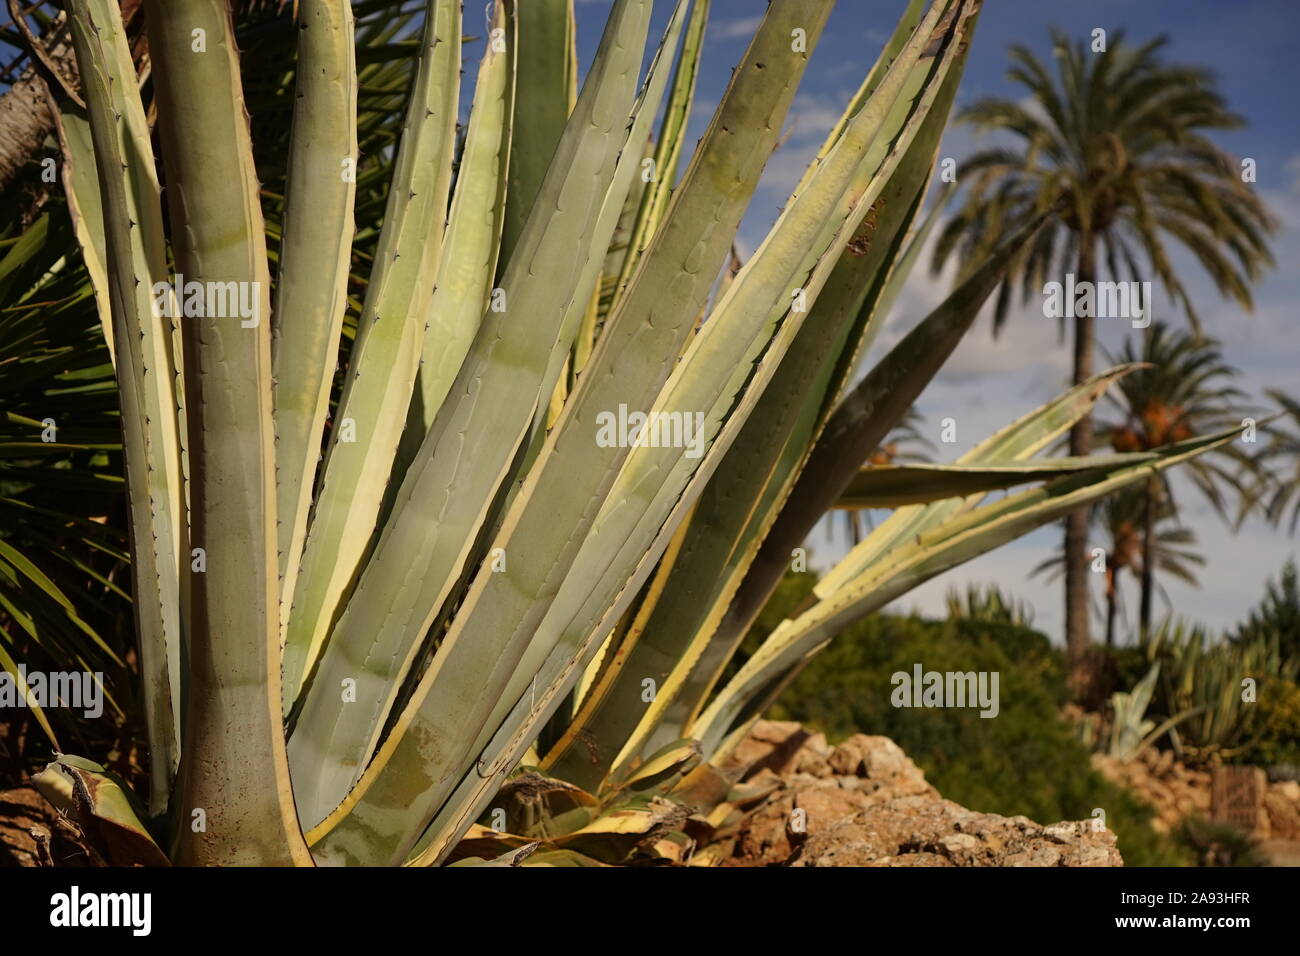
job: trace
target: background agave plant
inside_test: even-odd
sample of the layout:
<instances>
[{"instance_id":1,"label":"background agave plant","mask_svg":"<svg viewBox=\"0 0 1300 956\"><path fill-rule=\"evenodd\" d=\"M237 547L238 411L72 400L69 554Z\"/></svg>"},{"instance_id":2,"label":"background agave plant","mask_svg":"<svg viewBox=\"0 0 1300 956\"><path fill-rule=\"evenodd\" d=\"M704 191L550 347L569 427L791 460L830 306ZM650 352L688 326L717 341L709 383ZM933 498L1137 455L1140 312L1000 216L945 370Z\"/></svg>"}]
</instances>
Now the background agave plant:
<instances>
[{"instance_id":1,"label":"background agave plant","mask_svg":"<svg viewBox=\"0 0 1300 956\"><path fill-rule=\"evenodd\" d=\"M1277 634L1258 634L1231 643L1215 642L1204 628L1172 617L1165 619L1141 647L1154 669L1162 669L1157 694L1158 707L1166 714L1187 713L1191 719L1179 722L1170 736L1176 752L1197 758L1224 757L1248 749L1262 731L1263 716L1251 705L1271 682L1294 680L1300 663L1286 656L1283 639Z\"/></svg>"},{"instance_id":2,"label":"background agave plant","mask_svg":"<svg viewBox=\"0 0 1300 956\"><path fill-rule=\"evenodd\" d=\"M1041 220L1018 229L859 380L854 376L918 251L916 224L974 28L978 0L914 0L765 240L744 265L734 263L732 239L778 137L831 0L771 3L686 169L678 175L709 3L679 0L643 78L651 0L617 0L579 90L569 0L498 1L483 28L469 123L457 129L464 23L456 0L400 5L299 2L294 84L239 58L230 10L222 0L145 0L149 103L119 6L109 0L71 0L68 9L84 104L60 100L63 183L118 382L141 697L151 760L147 811L89 762L65 756L38 778L53 799L129 830L152 858L199 864L429 864L549 844L533 861L622 860L631 842L679 858L757 799L715 768L765 706L837 630L942 571L1112 492L1233 439L1233 429L1139 453L1055 459L1036 456L1088 412L1125 366L1087 380L950 463L861 467L943 364ZM812 598L723 681L743 636L824 512L842 503L895 510L818 583ZM630 410L681 427L675 440L601 440L601 423ZM244 295L242 312L191 301L177 278ZM17 442L32 442L33 414L7 424Z\"/></svg>"}]
</instances>

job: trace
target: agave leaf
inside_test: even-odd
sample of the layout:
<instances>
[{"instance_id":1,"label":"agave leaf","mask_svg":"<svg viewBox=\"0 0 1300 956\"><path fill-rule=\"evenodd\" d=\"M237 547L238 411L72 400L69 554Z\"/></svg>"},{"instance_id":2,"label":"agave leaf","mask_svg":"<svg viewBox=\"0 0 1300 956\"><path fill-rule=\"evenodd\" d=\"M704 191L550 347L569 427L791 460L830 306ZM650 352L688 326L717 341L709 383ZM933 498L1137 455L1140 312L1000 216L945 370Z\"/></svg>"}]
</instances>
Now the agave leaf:
<instances>
[{"instance_id":1,"label":"agave leaf","mask_svg":"<svg viewBox=\"0 0 1300 956\"><path fill-rule=\"evenodd\" d=\"M798 193L806 186L814 172L838 141L850 121L870 99L883 80L893 62L901 52L920 22L925 8L929 0L908 0L908 5L899 19L892 34L844 112L829 132L813 161L805 171L794 191Z\"/></svg>"},{"instance_id":2,"label":"agave leaf","mask_svg":"<svg viewBox=\"0 0 1300 956\"><path fill-rule=\"evenodd\" d=\"M84 110L69 101L62 101L59 106L57 129L62 157L61 177L64 184L69 213L92 287L104 337L111 357L114 353L113 323L111 314L106 244L102 202L98 187L98 180L90 124Z\"/></svg>"},{"instance_id":3,"label":"agave leaf","mask_svg":"<svg viewBox=\"0 0 1300 956\"><path fill-rule=\"evenodd\" d=\"M1021 463L994 466L949 465L924 463L865 467L854 477L836 503L836 508L891 508L1001 490L1034 481L1050 480L1079 472L1126 462L1149 460L1155 455L1144 453L1069 457L1057 459L1039 459Z\"/></svg>"},{"instance_id":4,"label":"agave leaf","mask_svg":"<svg viewBox=\"0 0 1300 956\"><path fill-rule=\"evenodd\" d=\"M611 865L599 861L570 849L558 849L535 853L522 863L526 867L606 867Z\"/></svg>"},{"instance_id":5,"label":"agave leaf","mask_svg":"<svg viewBox=\"0 0 1300 956\"><path fill-rule=\"evenodd\" d=\"M512 125L512 146L509 157L509 202L506 209L501 246L501 261L507 263L521 237L536 198L540 190L576 100L577 72L573 0L514 0L516 27L510 43L516 48L517 76Z\"/></svg>"},{"instance_id":6,"label":"agave leaf","mask_svg":"<svg viewBox=\"0 0 1300 956\"><path fill-rule=\"evenodd\" d=\"M206 814L206 832L180 826L176 855L179 863L266 864L310 863L293 808L276 685L280 667L269 319L270 291L263 222L229 9L222 0L145 0L147 24L178 271L194 282L233 284L255 308L252 317L201 315L184 322L185 352L195 358L189 380L192 544L202 549L203 570L191 573L183 755L174 804L179 818L189 821L196 810ZM194 52L195 30L205 39L205 53ZM221 727L238 727L238 733L215 733ZM126 369L119 349L119 382ZM105 218L116 218L109 201Z\"/></svg>"},{"instance_id":7,"label":"agave leaf","mask_svg":"<svg viewBox=\"0 0 1300 956\"><path fill-rule=\"evenodd\" d=\"M1144 719L1161 669L1158 659L1129 692L1114 692L1110 699L1113 716L1108 752L1109 756L1126 761L1134 757L1141 743L1155 726L1154 721Z\"/></svg>"},{"instance_id":8,"label":"agave leaf","mask_svg":"<svg viewBox=\"0 0 1300 956\"><path fill-rule=\"evenodd\" d=\"M661 392L651 414L705 408L702 445L709 445L708 467L698 467L702 450L664 449L638 444L627 460L548 617L560 628L573 619L596 624L583 613L588 609L608 608L618 593L632 597L625 573L643 557L645 542L656 537L665 542L677 524L667 514L689 508L720 457L755 404L803 319L799 304L802 295L814 302L844 247L905 152L934 99L936 89L930 89L900 135L882 125L892 110L888 101L863 110L806 191L792 202L765 242L731 286ZM881 90L883 98L903 93L916 72L929 73L928 67L916 66L930 33L927 29L897 62L895 71ZM534 674L555 645L544 622L520 668ZM715 373L718 369L736 369L724 383ZM945 67L951 65L954 44L947 46ZM931 13L931 28L940 16L937 8ZM790 289L799 290L791 302Z\"/></svg>"},{"instance_id":9,"label":"agave leaf","mask_svg":"<svg viewBox=\"0 0 1300 956\"><path fill-rule=\"evenodd\" d=\"M845 255L809 319L737 443L702 497L697 528L684 560L674 569L676 592L646 630L653 633L642 652L652 658L629 669L659 675L660 693L639 718L636 730L624 736L617 762L679 736L706 698L736 647L735 638L717 638L717 628L779 510L785 502L829 411L829 399L837 393L881 327L941 204L936 205L882 284L870 261L888 262L916 212L923 190L909 207L900 202L912 182L925 179L948 108L942 105L927 124L933 131L913 145L918 155L902 167L908 171L894 178L904 189L883 194L884 207L872 228L866 264L851 252ZM838 313L857 308L846 338L833 339L822 327ZM954 91L960 77L955 73L948 81Z\"/></svg>"},{"instance_id":10,"label":"agave leaf","mask_svg":"<svg viewBox=\"0 0 1300 956\"><path fill-rule=\"evenodd\" d=\"M103 206L109 302L119 348L117 368L125 446L128 452L128 483L138 492L130 498L133 573L139 610L136 616L141 649L146 718L152 753L150 803L157 812L165 807L178 757L181 641L180 557L185 533L183 512L181 416L171 329L154 303L153 282L166 280L158 185L135 77L117 5L85 0L76 4L70 24L85 89Z\"/></svg>"},{"instance_id":11,"label":"agave leaf","mask_svg":"<svg viewBox=\"0 0 1300 956\"><path fill-rule=\"evenodd\" d=\"M88 843L112 866L168 866L168 858L156 844L142 820L142 809L136 805L127 787L113 774L100 765L80 757L61 754L41 772L33 775L32 782L41 794L57 809L78 822Z\"/></svg>"},{"instance_id":12,"label":"agave leaf","mask_svg":"<svg viewBox=\"0 0 1300 956\"><path fill-rule=\"evenodd\" d=\"M1207 706L1201 706L1186 710L1168 718L1157 725L1145 736L1134 750L1130 759L1136 759L1163 736L1173 730L1180 724L1208 710ZM1235 701L1241 700L1234 692L1231 699ZM1228 698L1225 696L1225 704Z\"/></svg>"},{"instance_id":13,"label":"agave leaf","mask_svg":"<svg viewBox=\"0 0 1300 956\"><path fill-rule=\"evenodd\" d=\"M512 866L529 866L602 867L608 865L568 849L540 848L549 845L507 833L501 833L475 824L469 831L457 849L458 854L467 853L448 865L453 867ZM431 865L431 861L412 862L407 865L416 866Z\"/></svg>"},{"instance_id":14,"label":"agave leaf","mask_svg":"<svg viewBox=\"0 0 1300 956\"><path fill-rule=\"evenodd\" d=\"M117 284L122 306L114 339L130 334L118 377L123 396L124 439L134 460L128 463L128 482L144 492L131 498L133 562L137 599L143 610L137 613L146 720L152 752L150 801L155 813L165 807L178 757L182 599L178 585L186 532L183 475L185 422L175 326L155 306L154 283L167 281L159 186L134 67L117 4L88 0L76 9L72 31L79 62L85 62L96 92L89 119L91 144L85 142L85 129L78 117L68 116L66 141L79 149L82 171L72 181L88 211L79 229L90 252L87 269L95 280L100 262L106 271L98 278ZM98 169L102 200L85 183L92 164ZM112 317L112 293L99 303Z\"/></svg>"},{"instance_id":15,"label":"agave leaf","mask_svg":"<svg viewBox=\"0 0 1300 956\"><path fill-rule=\"evenodd\" d=\"M465 857L449 865L461 867L517 867L522 865L538 848L541 844L537 842L532 842L518 848L509 850L496 857L489 859L474 857Z\"/></svg>"},{"instance_id":16,"label":"agave leaf","mask_svg":"<svg viewBox=\"0 0 1300 956\"><path fill-rule=\"evenodd\" d=\"M633 182L642 171L638 158L642 155L667 82L668 66L679 40L688 0L677 0L673 13L636 102L624 145L619 153L613 182L602 203L593 236L589 241L586 258L561 325L561 336L551 354L543 381L556 384L550 393L550 403L542 402L534 414L534 424L520 472L530 471L541 449L547 430L555 424L568 396L567 384L577 373L573 357L588 346L578 340L583 324L593 326L591 334L594 342L594 325L599 306L601 271ZM510 500L518 489L512 489Z\"/></svg>"},{"instance_id":17,"label":"agave leaf","mask_svg":"<svg viewBox=\"0 0 1300 956\"><path fill-rule=\"evenodd\" d=\"M641 792L652 790L666 792L674 788L683 778L700 764L700 751L697 741L684 739L669 744L634 768L629 768L624 775L615 781L615 787L619 790Z\"/></svg>"},{"instance_id":18,"label":"agave leaf","mask_svg":"<svg viewBox=\"0 0 1300 956\"><path fill-rule=\"evenodd\" d=\"M352 247L357 151L357 83L352 9L347 0L306 0L298 10L297 89L289 148L286 194L272 336L274 421L276 448L278 536L281 632L287 627L305 537L313 488L344 317Z\"/></svg>"},{"instance_id":19,"label":"agave leaf","mask_svg":"<svg viewBox=\"0 0 1300 956\"><path fill-rule=\"evenodd\" d=\"M1042 450L1071 429L1078 420L1088 414L1113 383L1144 366L1140 363L1129 363L1112 367L1075 386L979 443L957 460L957 464L993 464L1025 460Z\"/></svg>"},{"instance_id":20,"label":"agave leaf","mask_svg":"<svg viewBox=\"0 0 1300 956\"><path fill-rule=\"evenodd\" d=\"M390 486L394 493L432 424L468 352L484 311L489 307L506 204L506 185L511 142L511 112L515 93L514 46L507 44L507 4L495 5L479 73L446 230L445 246L426 320L417 381Z\"/></svg>"},{"instance_id":21,"label":"agave leaf","mask_svg":"<svg viewBox=\"0 0 1300 956\"><path fill-rule=\"evenodd\" d=\"M608 834L639 836L645 834L660 822L660 816L650 809L625 808L613 810L600 815L592 823L581 829L556 838L555 842L562 844L580 841L587 836Z\"/></svg>"},{"instance_id":22,"label":"agave leaf","mask_svg":"<svg viewBox=\"0 0 1300 956\"><path fill-rule=\"evenodd\" d=\"M643 175L634 175L602 265L597 307L590 319L584 316L584 323L574 347L575 361L581 349L584 363L596 341L597 324L612 310L615 297L615 287L622 265L629 253L631 237L637 221L644 197L650 185ZM646 137L641 163L653 159L655 152L653 137ZM576 375L571 375L568 384L570 388L576 383Z\"/></svg>"},{"instance_id":23,"label":"agave leaf","mask_svg":"<svg viewBox=\"0 0 1300 956\"><path fill-rule=\"evenodd\" d=\"M786 275L785 289L796 288L795 308L782 326L771 348L772 359L779 359L801 326L797 305L801 295L815 300L846 244L897 169L917 135L962 47L960 42L937 42L969 29L971 9L957 4L940 25L940 8L935 5L890 70L872 102L856 115L805 191L793 200L769 239L736 279L661 397L661 408L707 408L708 400L693 392L701 384L690 378L693 353L710 356L702 361L739 369L723 389L707 420L712 423L728 413L734 392L758 355L752 353L741 358L732 355L723 331L728 325L729 308L740 304L743 312L756 313L749 298L766 294L765 284L782 273L765 270L767 255L784 255L782 243L792 238L814 251L805 253L795 273ZM850 215L819 208L827 186L846 171L845 190L838 202ZM651 466L653 479L666 495L691 471L690 462L679 460L668 481L662 481L658 462ZM791 226L809 209L818 209L818 238L798 237L798 230ZM634 467L638 461L653 462L653 455L632 456L621 480L626 488L636 488L639 479ZM772 365L765 360L755 393L761 393ZM617 532L611 540L637 542L636 536ZM745 341L747 336L732 331L729 336ZM611 495L611 502L628 503L626 499ZM639 522L644 528L655 518L647 517ZM743 421L742 416L732 416L735 427ZM675 395L674 383L684 386ZM646 515L659 514L653 506Z\"/></svg>"},{"instance_id":24,"label":"agave leaf","mask_svg":"<svg viewBox=\"0 0 1300 956\"><path fill-rule=\"evenodd\" d=\"M382 230L348 374L337 413L310 524L285 636L283 679L285 708L294 701L316 662L343 600L371 544L411 397L419 360L425 315L433 292L431 280L440 262L455 139L460 60L460 4L455 0L428 0L423 48L396 163Z\"/></svg>"},{"instance_id":25,"label":"agave leaf","mask_svg":"<svg viewBox=\"0 0 1300 956\"><path fill-rule=\"evenodd\" d=\"M586 857L613 864L625 862L635 856L656 856L679 860L694 843L677 830L688 814L686 810L662 798L655 797L648 799L640 799L608 808L589 824L577 830L556 837L550 842L558 847L577 852ZM679 841L674 846L672 839L675 832ZM667 847L660 844L665 840L671 841Z\"/></svg>"},{"instance_id":26,"label":"agave leaf","mask_svg":"<svg viewBox=\"0 0 1300 956\"><path fill-rule=\"evenodd\" d=\"M841 354L834 380L833 396L841 398L858 366L860 358L871 348L889 316L902 289L920 257L929 236L956 188L954 184L949 184L941 190L917 230L909 236L900 255L892 255L886 260L885 277L872 310L851 339L854 348ZM955 69L948 79L942 106L934 124L937 129L934 148L927 153L930 159L929 171L933 173L933 162L937 155L937 139L941 136L962 71ZM917 196L918 207L924 197L923 189ZM914 220L917 210L908 219L909 224Z\"/></svg>"}]
</instances>

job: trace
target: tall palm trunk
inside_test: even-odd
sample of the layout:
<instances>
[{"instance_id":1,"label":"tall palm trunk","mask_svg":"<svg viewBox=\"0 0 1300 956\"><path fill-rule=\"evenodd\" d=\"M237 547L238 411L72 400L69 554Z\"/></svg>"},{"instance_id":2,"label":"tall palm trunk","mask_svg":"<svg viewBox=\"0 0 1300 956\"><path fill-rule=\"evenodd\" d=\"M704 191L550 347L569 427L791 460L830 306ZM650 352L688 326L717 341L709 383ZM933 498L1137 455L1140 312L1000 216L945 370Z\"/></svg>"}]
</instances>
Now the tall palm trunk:
<instances>
[{"instance_id":1,"label":"tall palm trunk","mask_svg":"<svg viewBox=\"0 0 1300 956\"><path fill-rule=\"evenodd\" d=\"M1069 514L1065 521L1065 622L1067 655L1070 666L1071 682L1077 693L1087 682L1088 651L1091 643L1089 624L1087 563L1088 509L1082 508ZM1095 307L1086 315L1076 314L1074 330L1073 380L1076 385L1093 375L1095 336ZM1085 231L1080 233L1076 283L1095 282L1095 243L1092 235ZM1094 430L1091 415L1084 415L1072 429L1070 439L1070 454L1076 456L1091 454L1094 442Z\"/></svg>"},{"instance_id":2,"label":"tall palm trunk","mask_svg":"<svg viewBox=\"0 0 1300 956\"><path fill-rule=\"evenodd\" d=\"M1149 633L1151 617L1154 580L1155 520L1160 492L1159 482L1151 477L1147 482L1144 499L1144 504L1140 614L1140 634L1144 636Z\"/></svg>"}]
</instances>

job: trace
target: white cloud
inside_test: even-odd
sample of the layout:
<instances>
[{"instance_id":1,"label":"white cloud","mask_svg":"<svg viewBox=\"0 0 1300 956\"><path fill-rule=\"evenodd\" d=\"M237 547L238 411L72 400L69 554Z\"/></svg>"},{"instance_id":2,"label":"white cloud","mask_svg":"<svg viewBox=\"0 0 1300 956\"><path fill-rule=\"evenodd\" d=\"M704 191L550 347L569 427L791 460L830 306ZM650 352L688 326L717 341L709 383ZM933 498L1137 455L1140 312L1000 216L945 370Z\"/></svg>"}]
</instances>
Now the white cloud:
<instances>
[{"instance_id":1,"label":"white cloud","mask_svg":"<svg viewBox=\"0 0 1300 956\"><path fill-rule=\"evenodd\" d=\"M708 30L710 37L723 40L727 40L752 37L764 18L761 14L754 17L717 21L709 25Z\"/></svg>"}]
</instances>

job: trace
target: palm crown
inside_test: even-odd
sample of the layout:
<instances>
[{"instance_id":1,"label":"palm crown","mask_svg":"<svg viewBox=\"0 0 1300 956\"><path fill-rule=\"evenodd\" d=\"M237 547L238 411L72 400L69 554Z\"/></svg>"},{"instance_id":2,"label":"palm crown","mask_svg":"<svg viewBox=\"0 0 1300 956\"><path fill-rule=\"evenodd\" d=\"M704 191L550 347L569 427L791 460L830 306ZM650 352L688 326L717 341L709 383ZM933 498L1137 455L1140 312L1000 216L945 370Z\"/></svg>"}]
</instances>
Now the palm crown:
<instances>
[{"instance_id":1,"label":"palm crown","mask_svg":"<svg viewBox=\"0 0 1300 956\"><path fill-rule=\"evenodd\" d=\"M1167 41L1161 36L1133 49L1124 44L1122 31L1115 31L1108 52L1095 56L1054 30L1053 51L1058 63L1057 77L1025 45L1012 45L1010 78L1027 89L1030 100L981 99L958 116L981 132L1009 133L1016 143L983 149L962 163L961 178L971 183L965 204L940 233L933 259L937 269L956 251L964 263L972 263L1007 229L1062 202L1061 213L1045 227L1004 282L996 306L996 325L1004 321L1017 279L1026 298L1040 288L1046 276L1061 274L1089 253L1089 242L1099 242L1106 268L1115 278L1155 275L1196 326L1199 315L1170 259L1169 238L1188 249L1225 295L1250 308L1250 284L1272 260L1265 238L1274 225L1264 206L1242 178L1242 166L1205 136L1208 131L1238 129L1244 122L1212 87L1213 75L1201 68L1162 64L1157 54Z\"/></svg>"}]
</instances>

